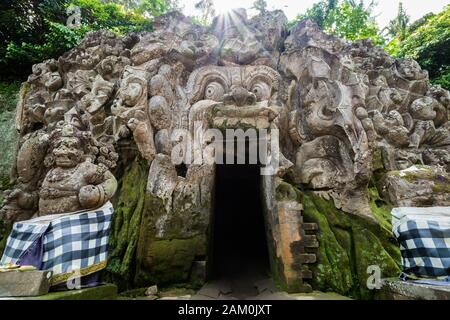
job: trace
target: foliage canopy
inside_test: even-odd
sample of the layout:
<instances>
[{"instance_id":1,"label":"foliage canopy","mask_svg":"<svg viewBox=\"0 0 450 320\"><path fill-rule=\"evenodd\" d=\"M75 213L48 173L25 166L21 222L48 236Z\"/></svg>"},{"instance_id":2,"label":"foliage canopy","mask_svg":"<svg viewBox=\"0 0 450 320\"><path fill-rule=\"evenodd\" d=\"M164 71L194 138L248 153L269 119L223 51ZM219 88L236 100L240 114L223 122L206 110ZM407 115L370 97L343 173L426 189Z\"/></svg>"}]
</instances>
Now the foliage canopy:
<instances>
[{"instance_id":1,"label":"foliage canopy","mask_svg":"<svg viewBox=\"0 0 450 320\"><path fill-rule=\"evenodd\" d=\"M119 34L123 34L134 31L152 30L152 17L157 16L176 6L176 2L168 0L142 0L138 1L128 0L109 1L101 0L4 0L0 5L0 71L0 79L22 79L30 72L32 64L51 58L55 58L77 45L87 32L103 29L108 29ZM66 24L69 15L66 10L72 6L78 6L81 11L81 23L79 28L71 29Z\"/></svg>"}]
</instances>

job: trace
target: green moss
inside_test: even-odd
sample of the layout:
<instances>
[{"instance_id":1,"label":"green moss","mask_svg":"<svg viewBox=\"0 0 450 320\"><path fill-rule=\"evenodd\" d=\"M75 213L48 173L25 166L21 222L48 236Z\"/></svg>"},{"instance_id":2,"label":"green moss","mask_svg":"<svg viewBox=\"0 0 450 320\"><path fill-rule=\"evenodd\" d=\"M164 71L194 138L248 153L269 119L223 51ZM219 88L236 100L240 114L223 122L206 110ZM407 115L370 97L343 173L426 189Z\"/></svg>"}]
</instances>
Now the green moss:
<instances>
[{"instance_id":1,"label":"green moss","mask_svg":"<svg viewBox=\"0 0 450 320\"><path fill-rule=\"evenodd\" d=\"M380 196L376 187L368 187L369 200L369 204L372 213L375 218L384 229L389 233L392 228L391 219L391 214L392 206L386 203Z\"/></svg>"},{"instance_id":2,"label":"green moss","mask_svg":"<svg viewBox=\"0 0 450 320\"><path fill-rule=\"evenodd\" d=\"M450 181L446 181L448 182L435 182L434 186L432 188L433 192L440 193L450 193Z\"/></svg>"},{"instance_id":3,"label":"green moss","mask_svg":"<svg viewBox=\"0 0 450 320\"><path fill-rule=\"evenodd\" d=\"M426 166L418 165L416 166L421 170L411 171L404 171L402 172L398 171L394 171L390 172L391 175L395 175L408 182L414 184L421 180L431 181L435 183L432 187L432 190L437 193L450 193L450 179L448 174L443 174L440 172L433 171L430 167Z\"/></svg>"},{"instance_id":4,"label":"green moss","mask_svg":"<svg viewBox=\"0 0 450 320\"><path fill-rule=\"evenodd\" d=\"M174 297L188 295L194 295L196 292L196 290L192 288L187 284L176 284L161 289L159 295L162 297Z\"/></svg>"},{"instance_id":5,"label":"green moss","mask_svg":"<svg viewBox=\"0 0 450 320\"><path fill-rule=\"evenodd\" d=\"M143 287L145 288L140 288L128 290L120 293L119 296L122 297L135 298L141 296L145 296L145 293L147 289L147 287Z\"/></svg>"},{"instance_id":6,"label":"green moss","mask_svg":"<svg viewBox=\"0 0 450 320\"><path fill-rule=\"evenodd\" d=\"M36 297L32 297L33 300L115 300L117 297L117 286L110 284L105 284L105 285L77 290L70 290L54 292L51 292L45 295ZM24 299L29 299L28 297Z\"/></svg>"},{"instance_id":7,"label":"green moss","mask_svg":"<svg viewBox=\"0 0 450 320\"><path fill-rule=\"evenodd\" d=\"M375 149L373 153L373 158L372 163L373 169L374 171L385 168L384 167L382 153L380 149L381 148L375 148Z\"/></svg>"},{"instance_id":8,"label":"green moss","mask_svg":"<svg viewBox=\"0 0 450 320\"><path fill-rule=\"evenodd\" d=\"M291 185L290 184L283 181L280 181L277 186L276 189L275 196L277 201L290 200L296 200L297 198L297 193L295 188Z\"/></svg>"},{"instance_id":9,"label":"green moss","mask_svg":"<svg viewBox=\"0 0 450 320\"><path fill-rule=\"evenodd\" d=\"M0 82L0 113L2 113L6 111L13 111L15 110L18 97L18 94L20 90L21 84L20 82Z\"/></svg>"},{"instance_id":10,"label":"green moss","mask_svg":"<svg viewBox=\"0 0 450 320\"><path fill-rule=\"evenodd\" d=\"M16 147L18 142L19 136L15 126L15 111L18 98L19 97L20 83L8 83L0 82L0 134L1 138L0 143L0 148L2 152L0 156L0 190L5 190L11 188L12 184L10 177L10 173L14 160L16 152Z\"/></svg>"},{"instance_id":11,"label":"green moss","mask_svg":"<svg viewBox=\"0 0 450 320\"><path fill-rule=\"evenodd\" d=\"M204 255L206 251L206 244L205 237L201 236L196 236L189 239L156 240L156 238L148 244L147 255L145 258L148 262L149 270L141 270L136 281L141 284L144 283L155 283L159 285L164 284L186 282L188 281L192 264L196 256Z\"/></svg>"},{"instance_id":12,"label":"green moss","mask_svg":"<svg viewBox=\"0 0 450 320\"><path fill-rule=\"evenodd\" d=\"M390 173L391 175L395 175L406 181L410 183L415 183L419 180L433 180L435 179L435 175L433 171L430 167L425 166L421 165L417 165L415 166L419 169L418 170L410 171L391 171Z\"/></svg>"},{"instance_id":13,"label":"green moss","mask_svg":"<svg viewBox=\"0 0 450 320\"><path fill-rule=\"evenodd\" d=\"M396 262L398 266L400 266L401 256L399 246L397 242L392 233L392 218L391 211L393 207L392 205L384 201L379 194L378 189L371 185L368 189L369 199L369 203L372 213L379 223L379 225L368 224L367 227L372 230L373 233L379 235L378 237L381 241L383 247Z\"/></svg>"},{"instance_id":14,"label":"green moss","mask_svg":"<svg viewBox=\"0 0 450 320\"><path fill-rule=\"evenodd\" d=\"M145 194L147 174L148 169L146 163L140 159L136 159L126 168L122 178L119 181L119 186L115 198L113 202L115 210L110 238L110 248L109 261L107 269L111 280L117 283L122 291L132 286L132 282L135 272L135 264L137 243L138 243L141 218L144 207Z\"/></svg>"},{"instance_id":15,"label":"green moss","mask_svg":"<svg viewBox=\"0 0 450 320\"><path fill-rule=\"evenodd\" d=\"M303 198L304 214L305 220L314 222L319 225L319 229L317 236L319 242L318 259L319 263L314 267L315 275L313 282L313 286L319 288L323 291L334 291L344 294L348 294L352 286L352 280L349 257L337 240L335 235L331 229L326 216L326 211L320 211L312 200L313 194L305 194ZM319 197L317 200L322 201Z\"/></svg>"},{"instance_id":16,"label":"green moss","mask_svg":"<svg viewBox=\"0 0 450 320\"><path fill-rule=\"evenodd\" d=\"M372 265L379 266L382 273L381 277L394 276L400 274L400 270L394 259L388 254L378 237L367 229L356 224L353 228L355 261L357 278L358 278L359 298L364 299L370 299L374 297L375 292L367 289L367 280L368 276L367 272L367 268Z\"/></svg>"},{"instance_id":17,"label":"green moss","mask_svg":"<svg viewBox=\"0 0 450 320\"><path fill-rule=\"evenodd\" d=\"M273 248L269 244L269 252L270 266L271 270L270 271L271 277L273 280L277 288L282 291L288 291L288 288L286 284L286 280L283 278L283 274L282 270L283 268L282 264L280 260L276 255Z\"/></svg>"},{"instance_id":18,"label":"green moss","mask_svg":"<svg viewBox=\"0 0 450 320\"><path fill-rule=\"evenodd\" d=\"M304 207L304 221L315 222L320 226L317 235L320 246L318 250L318 263L312 266L314 273L313 285L315 289L323 291L333 291L345 295L365 299L373 298L373 292L367 289L366 282L368 277L367 267L371 265L379 265L382 271L382 276L397 276L400 271L399 265L400 259L399 248L393 242L393 238L390 229L390 213L389 206L381 201L375 189L369 191L371 207L380 224L376 224L365 219L348 214L336 208L332 200L326 200L311 192L304 193L301 199Z\"/></svg>"}]
</instances>

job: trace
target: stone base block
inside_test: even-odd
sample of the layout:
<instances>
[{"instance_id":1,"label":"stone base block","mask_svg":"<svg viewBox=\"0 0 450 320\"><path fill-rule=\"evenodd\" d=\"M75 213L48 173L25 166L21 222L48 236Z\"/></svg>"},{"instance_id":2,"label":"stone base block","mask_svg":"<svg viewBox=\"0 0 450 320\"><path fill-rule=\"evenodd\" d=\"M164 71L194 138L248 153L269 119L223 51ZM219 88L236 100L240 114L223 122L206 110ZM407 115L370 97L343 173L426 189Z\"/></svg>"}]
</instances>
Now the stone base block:
<instances>
[{"instance_id":1,"label":"stone base block","mask_svg":"<svg viewBox=\"0 0 450 320\"><path fill-rule=\"evenodd\" d=\"M45 295L49 291L50 283L49 281L52 273L49 271L10 271L0 273L0 297L25 297Z\"/></svg>"},{"instance_id":2,"label":"stone base block","mask_svg":"<svg viewBox=\"0 0 450 320\"><path fill-rule=\"evenodd\" d=\"M47 294L41 296L29 297L12 297L0 298L0 300L115 300L117 297L117 286L113 284L107 284L99 286L90 288L76 290L71 290L55 292L51 292Z\"/></svg>"},{"instance_id":3,"label":"stone base block","mask_svg":"<svg viewBox=\"0 0 450 320\"><path fill-rule=\"evenodd\" d=\"M396 279L384 279L382 282L382 287L379 294L378 299L402 300L450 300L450 286L440 286L424 284L420 284L414 283L407 281L403 281Z\"/></svg>"}]
</instances>

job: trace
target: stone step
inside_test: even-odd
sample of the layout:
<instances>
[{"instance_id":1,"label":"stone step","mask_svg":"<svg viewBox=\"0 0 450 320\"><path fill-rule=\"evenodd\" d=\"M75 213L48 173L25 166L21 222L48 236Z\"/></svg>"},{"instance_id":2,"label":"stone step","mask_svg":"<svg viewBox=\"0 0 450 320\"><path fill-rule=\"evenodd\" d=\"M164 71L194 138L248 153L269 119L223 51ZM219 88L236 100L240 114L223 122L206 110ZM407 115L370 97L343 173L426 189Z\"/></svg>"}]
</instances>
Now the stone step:
<instances>
[{"instance_id":1,"label":"stone step","mask_svg":"<svg viewBox=\"0 0 450 320\"><path fill-rule=\"evenodd\" d=\"M301 254L299 255L299 259L301 264L310 264L315 263L317 259L315 254L308 254L304 253L306 254Z\"/></svg>"},{"instance_id":2,"label":"stone step","mask_svg":"<svg viewBox=\"0 0 450 320\"><path fill-rule=\"evenodd\" d=\"M96 287L74 290L61 291L51 292L47 294L39 296L29 297L8 297L0 298L0 300L113 300L117 299L117 286L113 284L107 284L103 285L97 286Z\"/></svg>"},{"instance_id":3,"label":"stone step","mask_svg":"<svg viewBox=\"0 0 450 320\"><path fill-rule=\"evenodd\" d=\"M315 223L303 223L303 230L308 231L313 231L318 230L318 225Z\"/></svg>"},{"instance_id":4,"label":"stone step","mask_svg":"<svg viewBox=\"0 0 450 320\"><path fill-rule=\"evenodd\" d=\"M450 286L446 285L440 286L436 285L415 283L411 281L403 281L395 278L382 279L382 286L377 295L377 299L388 300L450 300Z\"/></svg>"},{"instance_id":5,"label":"stone step","mask_svg":"<svg viewBox=\"0 0 450 320\"><path fill-rule=\"evenodd\" d=\"M35 271L18 271L0 272L0 297L12 297L10 296L18 297L41 296L48 293L50 286L50 278L53 272L47 271L33 270Z\"/></svg>"},{"instance_id":6,"label":"stone step","mask_svg":"<svg viewBox=\"0 0 450 320\"><path fill-rule=\"evenodd\" d=\"M314 235L304 235L302 241L301 239L303 247L312 248L318 248L319 246L319 242L317 241L317 237Z\"/></svg>"}]
</instances>

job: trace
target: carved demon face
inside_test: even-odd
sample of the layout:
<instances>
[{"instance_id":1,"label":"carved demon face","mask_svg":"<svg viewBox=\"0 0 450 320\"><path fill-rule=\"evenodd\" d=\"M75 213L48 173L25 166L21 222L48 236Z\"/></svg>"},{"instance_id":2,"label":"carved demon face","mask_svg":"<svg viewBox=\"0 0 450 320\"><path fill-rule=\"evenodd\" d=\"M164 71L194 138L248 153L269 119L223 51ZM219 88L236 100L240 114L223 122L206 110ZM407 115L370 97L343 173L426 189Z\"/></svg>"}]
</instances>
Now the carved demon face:
<instances>
[{"instance_id":1,"label":"carved demon face","mask_svg":"<svg viewBox=\"0 0 450 320\"><path fill-rule=\"evenodd\" d=\"M279 74L274 70L265 66L235 67L214 67L211 66L197 69L191 76L189 80L187 89L194 113L197 110L211 110L212 119L212 125L219 128L244 126L245 127L267 128L269 124L281 111L281 107L277 106L277 96L279 85Z\"/></svg>"},{"instance_id":2,"label":"carved demon face","mask_svg":"<svg viewBox=\"0 0 450 320\"><path fill-rule=\"evenodd\" d=\"M58 167L65 168L69 168L74 167L83 160L83 150L82 142L79 137L75 136L75 129L72 125L67 125L62 128L62 136L59 137L56 143L56 147L54 148L52 153L54 158L55 164Z\"/></svg>"},{"instance_id":3,"label":"carved demon face","mask_svg":"<svg viewBox=\"0 0 450 320\"><path fill-rule=\"evenodd\" d=\"M76 166L80 162L83 152L79 149L81 149L80 142L77 138L69 137L64 137L57 148L53 150L53 154L55 159L56 166L64 168L68 168Z\"/></svg>"}]
</instances>

